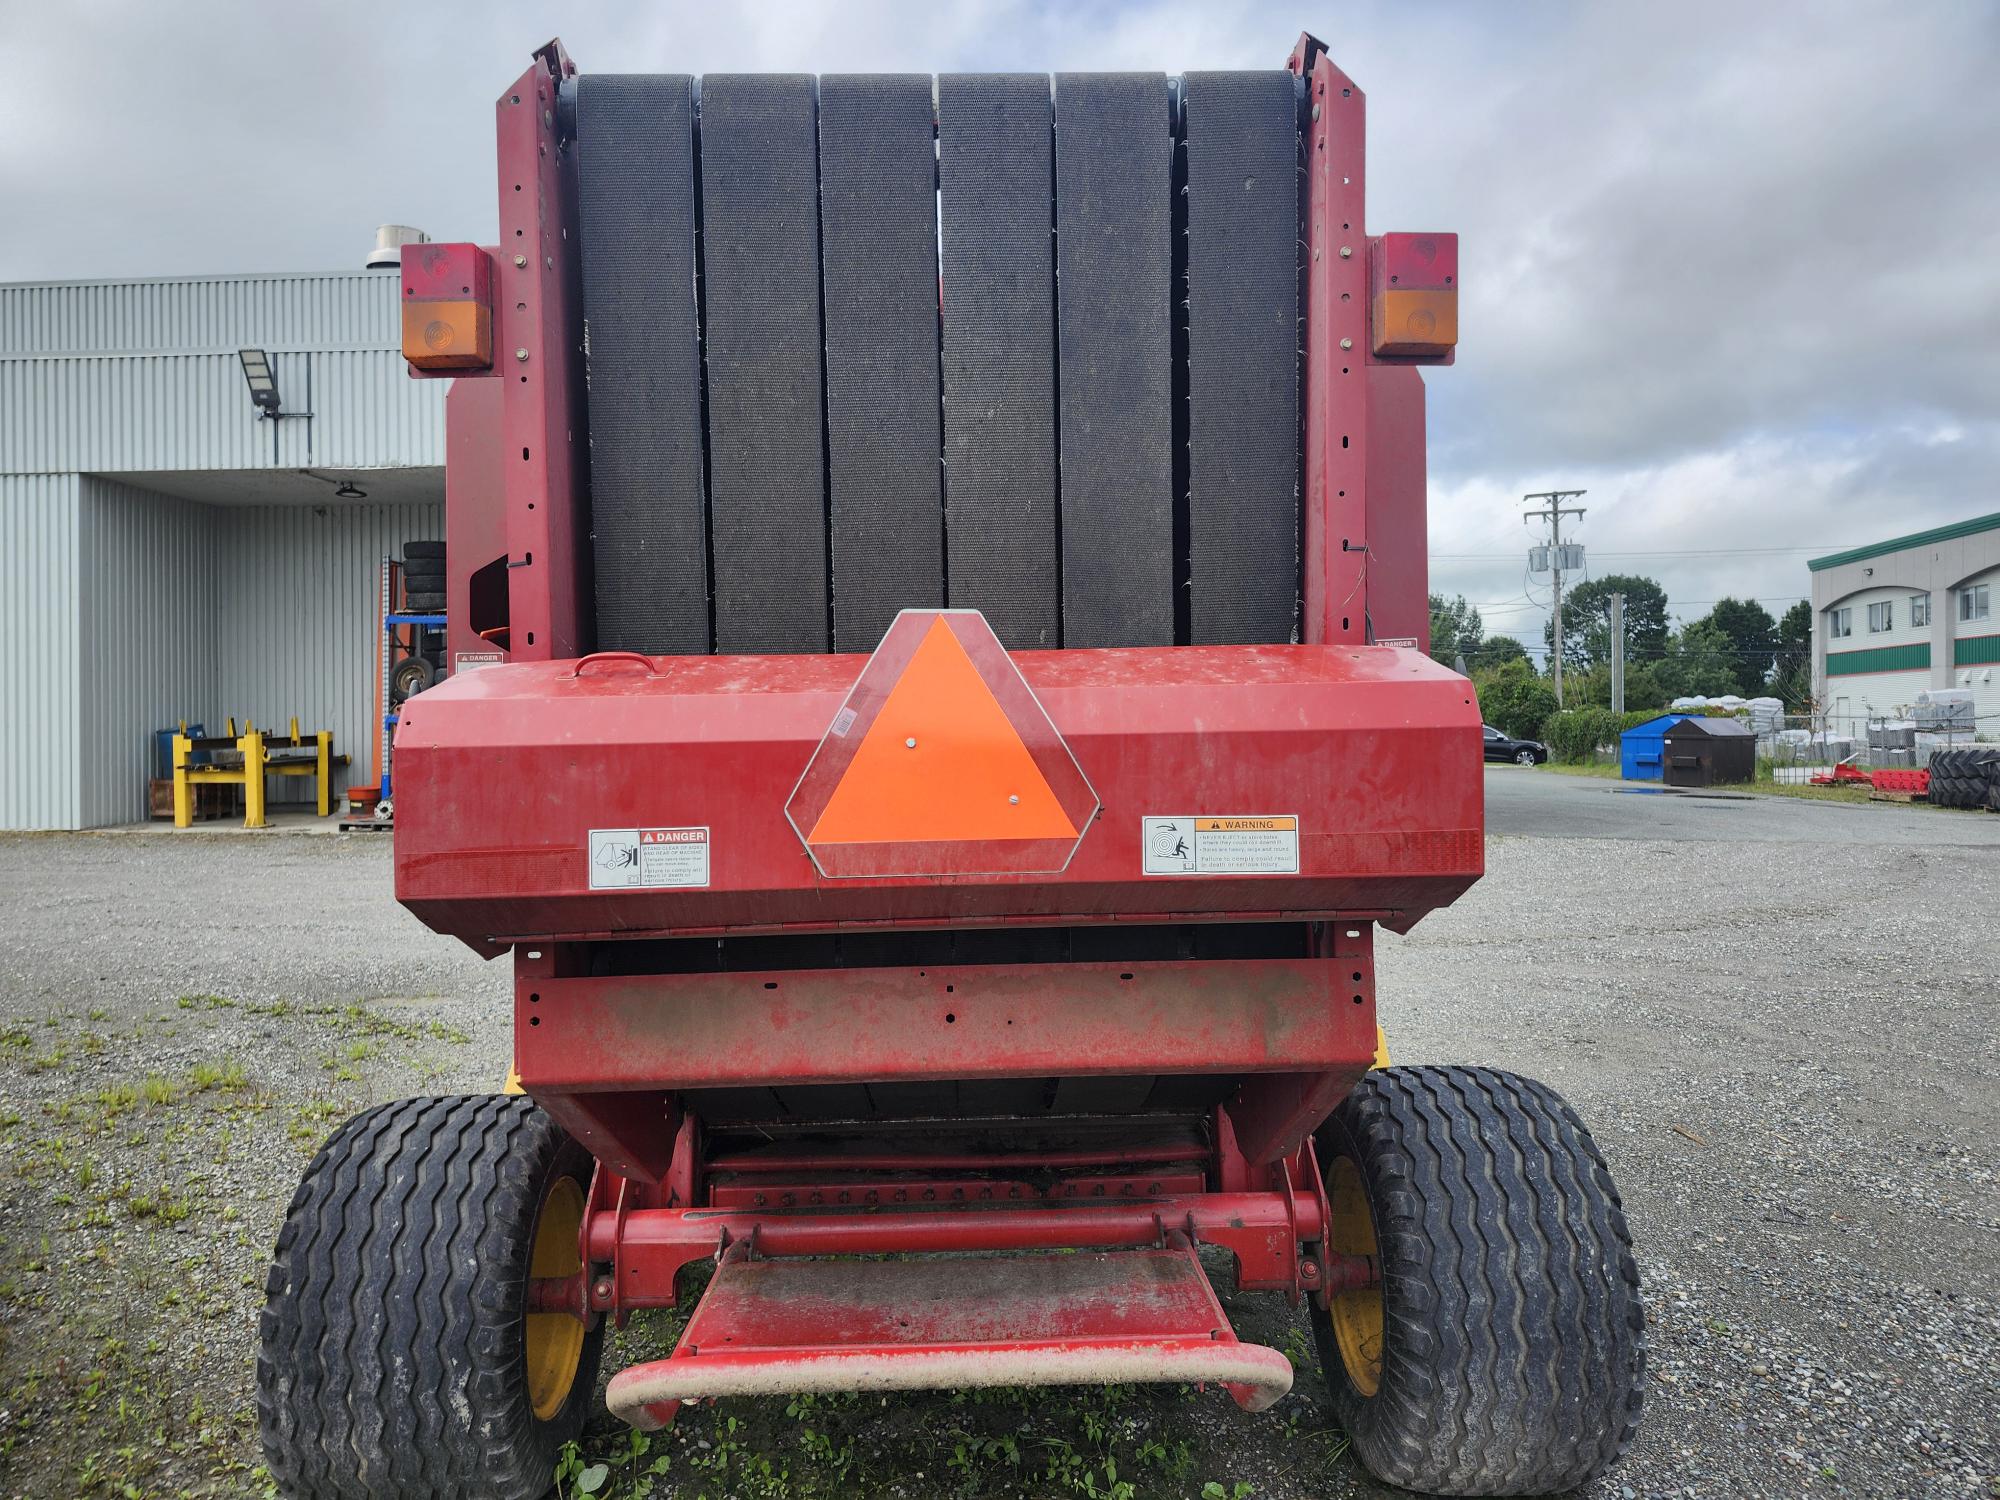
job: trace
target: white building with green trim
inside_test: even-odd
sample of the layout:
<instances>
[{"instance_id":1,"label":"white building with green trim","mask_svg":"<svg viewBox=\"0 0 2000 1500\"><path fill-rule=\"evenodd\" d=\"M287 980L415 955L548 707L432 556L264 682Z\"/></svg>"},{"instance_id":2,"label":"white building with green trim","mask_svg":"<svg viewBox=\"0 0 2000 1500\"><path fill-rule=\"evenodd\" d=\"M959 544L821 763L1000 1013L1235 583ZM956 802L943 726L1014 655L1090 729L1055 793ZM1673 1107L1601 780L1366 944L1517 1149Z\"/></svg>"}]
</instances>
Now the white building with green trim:
<instances>
[{"instance_id":1,"label":"white building with green trim","mask_svg":"<svg viewBox=\"0 0 2000 1500\"><path fill-rule=\"evenodd\" d=\"M1972 691L1979 738L2000 740L2000 512L1814 559L1810 563L1814 612L1813 671L1815 695L1838 733L1860 735L1870 718L1907 716L1922 689L1963 688Z\"/></svg>"}]
</instances>

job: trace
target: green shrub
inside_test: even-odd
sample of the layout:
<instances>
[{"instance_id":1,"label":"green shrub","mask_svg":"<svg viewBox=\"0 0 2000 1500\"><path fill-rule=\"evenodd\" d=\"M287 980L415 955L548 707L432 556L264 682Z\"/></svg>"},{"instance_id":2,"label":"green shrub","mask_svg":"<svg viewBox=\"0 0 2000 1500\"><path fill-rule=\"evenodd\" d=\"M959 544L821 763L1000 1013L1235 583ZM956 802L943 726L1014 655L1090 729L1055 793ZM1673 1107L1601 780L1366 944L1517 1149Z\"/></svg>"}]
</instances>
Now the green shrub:
<instances>
[{"instance_id":1,"label":"green shrub","mask_svg":"<svg viewBox=\"0 0 2000 1500\"><path fill-rule=\"evenodd\" d=\"M1652 715L1615 714L1604 708L1587 707L1560 711L1551 715L1543 726L1543 738L1549 746L1552 758L1568 763L1582 763L1592 760L1600 747L1610 746L1615 752L1621 730L1633 722L1641 722Z\"/></svg>"},{"instance_id":2,"label":"green shrub","mask_svg":"<svg viewBox=\"0 0 2000 1500\"><path fill-rule=\"evenodd\" d=\"M1542 724L1555 710L1554 693L1548 682L1536 673L1524 658L1512 658L1493 668L1475 670L1472 679L1478 704L1485 722L1514 738L1540 738Z\"/></svg>"}]
</instances>

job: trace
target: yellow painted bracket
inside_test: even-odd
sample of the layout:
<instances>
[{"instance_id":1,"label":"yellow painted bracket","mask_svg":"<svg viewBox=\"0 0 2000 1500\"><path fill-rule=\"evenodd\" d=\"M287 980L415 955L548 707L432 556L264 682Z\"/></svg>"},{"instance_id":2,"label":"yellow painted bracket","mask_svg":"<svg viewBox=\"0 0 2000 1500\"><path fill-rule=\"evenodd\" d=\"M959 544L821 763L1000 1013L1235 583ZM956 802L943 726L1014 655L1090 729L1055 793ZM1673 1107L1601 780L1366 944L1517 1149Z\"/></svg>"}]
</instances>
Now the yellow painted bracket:
<instances>
[{"instance_id":1,"label":"yellow painted bracket","mask_svg":"<svg viewBox=\"0 0 2000 1500\"><path fill-rule=\"evenodd\" d=\"M1391 1066L1391 1059L1386 1038L1386 1033L1378 1023L1376 1030L1376 1045L1371 1070L1385 1068Z\"/></svg>"},{"instance_id":2,"label":"yellow painted bracket","mask_svg":"<svg viewBox=\"0 0 2000 1500\"><path fill-rule=\"evenodd\" d=\"M194 742L184 733L177 732L173 739L174 820L177 829L192 826L195 783L232 784L244 786L245 829L266 827L265 779L268 775L313 776L316 782L316 812L323 818L332 812L331 782L334 765L331 731L318 731L313 735L314 760L274 764L269 762L264 733L250 723L241 735L235 734L235 720L231 718L228 729L243 760L240 768L190 764ZM295 744L301 739L297 718L291 721L291 738Z\"/></svg>"},{"instance_id":3,"label":"yellow painted bracket","mask_svg":"<svg viewBox=\"0 0 2000 1500\"><path fill-rule=\"evenodd\" d=\"M244 786L245 828L263 828L266 822L264 778L266 757L263 734L252 725L234 741L243 759L241 767L188 764L193 744L187 736L177 733L174 738L174 819L176 828L186 828L192 824L193 788L195 783L238 784Z\"/></svg>"}]
</instances>

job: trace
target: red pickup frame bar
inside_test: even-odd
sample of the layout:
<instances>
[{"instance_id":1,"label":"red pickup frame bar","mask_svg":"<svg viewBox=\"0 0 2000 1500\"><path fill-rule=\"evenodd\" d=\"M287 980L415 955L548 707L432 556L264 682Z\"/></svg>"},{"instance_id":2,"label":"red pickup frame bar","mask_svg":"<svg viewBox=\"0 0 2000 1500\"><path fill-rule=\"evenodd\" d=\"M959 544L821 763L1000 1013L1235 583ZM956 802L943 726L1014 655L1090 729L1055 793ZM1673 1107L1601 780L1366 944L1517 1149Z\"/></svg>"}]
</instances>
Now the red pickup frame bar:
<instances>
[{"instance_id":1,"label":"red pickup frame bar","mask_svg":"<svg viewBox=\"0 0 2000 1500\"><path fill-rule=\"evenodd\" d=\"M1321 1249L1329 1211L1311 1141L1258 1175L1263 1190L1217 1190L1040 1204L966 1203L891 1212L757 1212L658 1206L633 1181L599 1169L579 1235L583 1269L573 1278L538 1280L531 1292L538 1310L572 1310L585 1317L608 1313L622 1322L632 1311L676 1305L680 1270L693 1262L718 1258L735 1245L746 1244L765 1257L1010 1252L1159 1245L1174 1232L1230 1252L1239 1290L1284 1292L1293 1301L1347 1284L1370 1270Z\"/></svg>"},{"instance_id":2,"label":"red pickup frame bar","mask_svg":"<svg viewBox=\"0 0 2000 1500\"><path fill-rule=\"evenodd\" d=\"M1042 964L568 977L560 949L536 950L516 960L515 1066L523 1087L614 1171L653 1184L668 1176L679 1122L678 1093L705 1088L1135 1074L1243 1075L1228 1108L1238 1150L1259 1167L1290 1155L1371 1064L1376 1043L1371 925L1339 926L1322 958L1215 962Z\"/></svg>"}]
</instances>

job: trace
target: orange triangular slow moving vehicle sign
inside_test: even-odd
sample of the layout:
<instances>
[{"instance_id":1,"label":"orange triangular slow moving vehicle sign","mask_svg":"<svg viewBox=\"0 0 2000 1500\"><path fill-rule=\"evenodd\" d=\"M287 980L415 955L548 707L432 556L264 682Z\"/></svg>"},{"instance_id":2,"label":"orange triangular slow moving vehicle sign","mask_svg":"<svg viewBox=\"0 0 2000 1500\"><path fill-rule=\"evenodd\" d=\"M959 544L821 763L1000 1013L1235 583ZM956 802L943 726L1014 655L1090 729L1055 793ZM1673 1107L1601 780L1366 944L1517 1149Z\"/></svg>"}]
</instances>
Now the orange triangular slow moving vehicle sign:
<instances>
[{"instance_id":1,"label":"orange triangular slow moving vehicle sign","mask_svg":"<svg viewBox=\"0 0 2000 1500\"><path fill-rule=\"evenodd\" d=\"M808 835L808 843L942 842L1076 837L1077 833L1020 735L944 620L934 617Z\"/></svg>"},{"instance_id":2,"label":"orange triangular slow moving vehicle sign","mask_svg":"<svg viewBox=\"0 0 2000 1500\"><path fill-rule=\"evenodd\" d=\"M1063 870L1097 810L1097 799L1062 738L981 614L968 610L913 610L900 613L858 678L787 804L787 814L823 876L834 878L1050 873Z\"/></svg>"}]
</instances>

